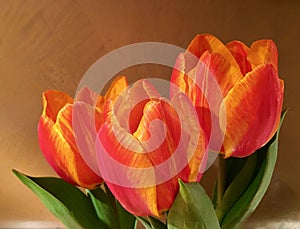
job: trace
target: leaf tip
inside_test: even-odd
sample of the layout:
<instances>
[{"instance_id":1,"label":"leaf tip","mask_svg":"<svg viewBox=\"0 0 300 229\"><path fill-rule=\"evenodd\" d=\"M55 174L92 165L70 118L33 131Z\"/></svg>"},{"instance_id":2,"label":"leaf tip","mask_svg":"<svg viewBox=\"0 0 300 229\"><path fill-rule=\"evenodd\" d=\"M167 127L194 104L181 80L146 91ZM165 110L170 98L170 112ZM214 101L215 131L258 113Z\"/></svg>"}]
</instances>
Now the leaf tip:
<instances>
[{"instance_id":1,"label":"leaf tip","mask_svg":"<svg viewBox=\"0 0 300 229\"><path fill-rule=\"evenodd\" d=\"M21 175L23 174L18 171L14 169L12 169L12 173L19 178L21 176L23 176Z\"/></svg>"},{"instance_id":2,"label":"leaf tip","mask_svg":"<svg viewBox=\"0 0 300 229\"><path fill-rule=\"evenodd\" d=\"M185 183L179 178L178 181L180 190L181 189L185 187Z\"/></svg>"}]
</instances>

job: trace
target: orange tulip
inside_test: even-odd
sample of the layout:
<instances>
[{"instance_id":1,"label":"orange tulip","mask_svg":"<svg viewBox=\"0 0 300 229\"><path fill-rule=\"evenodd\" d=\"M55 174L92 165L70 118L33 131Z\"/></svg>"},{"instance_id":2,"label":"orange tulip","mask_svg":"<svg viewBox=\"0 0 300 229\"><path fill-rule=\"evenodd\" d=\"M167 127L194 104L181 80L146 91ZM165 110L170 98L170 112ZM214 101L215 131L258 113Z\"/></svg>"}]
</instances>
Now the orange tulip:
<instances>
[{"instance_id":1,"label":"orange tulip","mask_svg":"<svg viewBox=\"0 0 300 229\"><path fill-rule=\"evenodd\" d=\"M137 82L123 93L114 104L109 103L106 109L105 122L98 133L99 141L97 149L98 166L105 181L109 188L125 209L136 215L143 216L150 215L159 216L170 208L178 191L178 178L186 182L194 182L199 181L202 173L201 169L205 162L207 140L199 125L197 115L188 98L182 93L176 94L171 101L161 97L147 80Z\"/></svg>"},{"instance_id":2,"label":"orange tulip","mask_svg":"<svg viewBox=\"0 0 300 229\"><path fill-rule=\"evenodd\" d=\"M124 77L116 80L103 98L87 88L81 89L75 101L70 96L63 92L53 90L49 90L43 93L43 111L38 124L38 137L40 147L47 161L61 178L72 184L91 189L102 183L103 179L90 168L85 161L79 151L77 143L78 141L75 137L73 126L74 112L76 106L86 110L93 111L95 123L95 127L98 131L103 121L103 109L106 101L115 99L120 92L127 87L127 83ZM89 155L95 154L95 149L92 147L88 147L89 152L84 152ZM90 133L90 130L82 130L86 133ZM96 101L96 106L92 103Z\"/></svg>"},{"instance_id":3,"label":"orange tulip","mask_svg":"<svg viewBox=\"0 0 300 229\"><path fill-rule=\"evenodd\" d=\"M277 130L279 123L283 99L284 83L278 76L278 55L276 45L270 40L260 40L253 43L250 48L241 42L237 41L233 41L225 45L215 37L208 34L196 36L188 47L186 52L180 55L177 60L176 67L173 72L171 81L187 94L198 111L199 121L204 125L206 125L205 129L209 136L211 129L211 117L224 115L224 120L220 119L219 124L224 134L224 139L220 151L226 158L231 156L238 157L244 157L251 154L264 145L270 140ZM217 90L220 90L222 97L222 101L215 103L210 99L214 97ZM217 83L218 89L206 86L213 80ZM194 55L196 58L190 58Z\"/></svg>"}]
</instances>

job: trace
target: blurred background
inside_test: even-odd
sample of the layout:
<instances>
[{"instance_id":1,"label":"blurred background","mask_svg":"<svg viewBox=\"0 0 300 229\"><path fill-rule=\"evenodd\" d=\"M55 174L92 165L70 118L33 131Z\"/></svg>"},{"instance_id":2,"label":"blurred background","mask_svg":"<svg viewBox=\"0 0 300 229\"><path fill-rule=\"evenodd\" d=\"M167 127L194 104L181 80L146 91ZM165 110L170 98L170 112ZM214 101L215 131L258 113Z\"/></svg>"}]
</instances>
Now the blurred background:
<instances>
[{"instance_id":1,"label":"blurred background","mask_svg":"<svg viewBox=\"0 0 300 229\"><path fill-rule=\"evenodd\" d=\"M289 108L280 136L279 156L270 188L257 210L245 224L243 228L300 228L300 169L299 165L300 157L299 119L300 57L300 2L296 0L262 0L242 1L234 0L224 1L218 0L178 1L143 1L55 0L0 0L0 80L1 84L0 97L0 156L1 160L0 173L0 228L64 228L61 224L56 220L40 202L11 172L13 168L33 176L56 176L46 162L39 148L37 140L37 123L42 110L41 93L48 89L57 89L68 93L73 96L83 75L94 62L109 52L128 44L148 41L165 42L185 48L197 33L212 33L225 43L233 40L240 40L249 45L255 40L266 38L274 39L279 51L279 74L285 82L285 91L284 106ZM130 82L140 78L154 77L169 78L171 70L167 67L146 65L133 67L122 72L128 76ZM203 178L208 184L212 182L209 174Z\"/></svg>"}]
</instances>

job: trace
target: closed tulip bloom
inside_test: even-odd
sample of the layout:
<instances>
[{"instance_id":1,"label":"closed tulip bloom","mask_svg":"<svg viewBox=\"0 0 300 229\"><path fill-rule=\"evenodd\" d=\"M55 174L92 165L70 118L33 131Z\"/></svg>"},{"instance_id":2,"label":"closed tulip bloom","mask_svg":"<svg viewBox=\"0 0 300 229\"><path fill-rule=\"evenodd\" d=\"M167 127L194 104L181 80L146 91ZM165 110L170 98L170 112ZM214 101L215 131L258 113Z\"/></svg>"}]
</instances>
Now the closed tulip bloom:
<instances>
[{"instance_id":1,"label":"closed tulip bloom","mask_svg":"<svg viewBox=\"0 0 300 229\"><path fill-rule=\"evenodd\" d=\"M93 189L103 182L103 179L90 168L82 157L79 151L75 137L73 126L73 120L74 106L79 106L93 111L95 123L94 128L99 129L103 121L103 110L104 104L109 98L114 97L114 92L118 92L119 88L123 88L124 82L127 84L125 78L120 78L113 83L112 86L106 95L102 97L93 92L86 87L80 90L77 101L76 101L64 92L52 90L45 91L43 94L43 111L38 124L38 138L40 147L47 161L60 177L71 184L90 189ZM92 99L95 98L96 105L92 104ZM87 152L87 154L95 154L95 149L93 152ZM93 151L93 146L88 150ZM89 132L89 130L85 130L85 132Z\"/></svg>"},{"instance_id":2,"label":"closed tulip bloom","mask_svg":"<svg viewBox=\"0 0 300 229\"><path fill-rule=\"evenodd\" d=\"M210 133L210 113L204 112L205 111L214 109L213 114L224 118L219 120L219 124L224 134L224 140L220 151L226 158L231 157L243 157L248 156L266 144L273 136L277 130L279 123L283 100L284 84L282 80L278 78L278 54L277 49L273 41L269 40L260 40L255 42L249 47L238 41L233 41L225 45L213 35L206 34L196 36L188 47L186 53L180 54L173 72L171 81L187 94L199 112L198 113L200 122L206 123L206 132ZM207 78L212 78L216 81L223 98L219 103L206 102L215 95L214 90L207 86ZM192 54L197 58L189 58ZM207 71L203 71L204 67Z\"/></svg>"},{"instance_id":3,"label":"closed tulip bloom","mask_svg":"<svg viewBox=\"0 0 300 229\"><path fill-rule=\"evenodd\" d=\"M98 132L99 143L97 150L98 165L103 178L111 191L124 208L135 215L144 216L150 215L159 216L171 207L179 188L178 179L188 182L195 182L200 180L202 173L201 169L205 163L205 155L207 143L206 137L199 125L197 115L187 96L182 93L174 95L171 101L161 97L152 85L146 79L137 82L117 99L114 104L109 103L106 109L105 122Z\"/></svg>"}]
</instances>

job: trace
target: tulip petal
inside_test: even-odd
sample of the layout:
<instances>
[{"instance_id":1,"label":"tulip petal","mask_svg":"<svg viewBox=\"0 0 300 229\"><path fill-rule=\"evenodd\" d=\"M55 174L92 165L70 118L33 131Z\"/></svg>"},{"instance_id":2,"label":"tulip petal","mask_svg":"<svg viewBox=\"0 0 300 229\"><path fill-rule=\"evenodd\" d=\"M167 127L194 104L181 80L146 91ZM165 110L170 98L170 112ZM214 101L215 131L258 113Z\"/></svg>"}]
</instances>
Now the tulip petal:
<instances>
[{"instance_id":1,"label":"tulip petal","mask_svg":"<svg viewBox=\"0 0 300 229\"><path fill-rule=\"evenodd\" d=\"M115 101L118 96L128 87L128 84L125 76L121 76L117 78L111 83L111 85L105 94L106 99L109 99Z\"/></svg>"},{"instance_id":2,"label":"tulip petal","mask_svg":"<svg viewBox=\"0 0 300 229\"><path fill-rule=\"evenodd\" d=\"M199 66L204 69L203 65L206 65L206 70L217 72L220 74L209 73L215 76L221 87L223 87L221 80L225 80L231 82L226 84L225 88L229 87L229 89L237 82L242 78L242 74L238 72L239 66L234 58L231 53L223 43L215 37L211 35L207 34L197 35L192 41L184 54L180 54L177 59L174 68L171 79L171 82L175 84L185 92L193 90L188 83L188 78L193 78L193 74ZM218 64L227 63L220 71L218 66L215 62L211 61L212 58L216 60ZM225 71L229 73L225 77L224 75ZM228 90L224 90L224 94L226 94ZM172 90L171 92L171 98L172 96ZM201 83L197 85L202 85ZM203 90L203 87L200 88ZM206 77L202 77L203 79Z\"/></svg>"},{"instance_id":3,"label":"tulip petal","mask_svg":"<svg viewBox=\"0 0 300 229\"><path fill-rule=\"evenodd\" d=\"M170 93L170 97L171 99L177 94L181 92L185 93L188 97L194 106L198 114L199 120L201 127L205 129L205 133L210 137L211 129L211 114L208 102L207 97L204 93L208 92L206 85L208 85L211 80L214 80L214 77L209 76L209 71L205 65L200 62L198 62L197 66L189 72L185 72L185 54L180 54L177 59L173 70L171 78ZM199 66L201 70L196 69Z\"/></svg>"},{"instance_id":4,"label":"tulip petal","mask_svg":"<svg viewBox=\"0 0 300 229\"><path fill-rule=\"evenodd\" d=\"M95 188L95 186L101 183L102 179L93 172L86 164L80 155L77 148L73 133L72 126L72 105L68 104L63 107L58 113L57 120L55 124L48 117L42 116L39 123L38 128L38 133L40 146L44 154L46 159L53 168L62 178L71 183L87 188Z\"/></svg>"},{"instance_id":5,"label":"tulip petal","mask_svg":"<svg viewBox=\"0 0 300 229\"><path fill-rule=\"evenodd\" d=\"M68 95L66 93L54 90L48 90L44 92L42 96L43 100L43 111L42 115L43 115L49 118L54 122L56 121L56 119L58 112L66 105L64 104L71 103L69 104L73 103L73 98L72 98Z\"/></svg>"},{"instance_id":6,"label":"tulip petal","mask_svg":"<svg viewBox=\"0 0 300 229\"><path fill-rule=\"evenodd\" d=\"M190 85L188 85L187 78L193 78L193 74L192 71L196 71L195 69L199 68L199 65L203 70L203 63L208 68L207 70L211 71L210 75L215 76L221 87L224 87L223 94L226 95L228 90L232 88L235 83L242 79L242 75L239 71L239 65L228 48L219 40L215 37L209 34L204 34L200 35L197 35L192 41L184 54L180 54L178 57L172 74L171 81L185 92L191 91ZM220 64L226 64L223 68L219 70ZM200 83L201 86L205 86ZM171 98L172 96L172 90L171 92ZM226 81L227 83L221 82ZM206 77L201 77L204 79ZM203 87L200 88L203 90Z\"/></svg>"},{"instance_id":7,"label":"tulip petal","mask_svg":"<svg viewBox=\"0 0 300 229\"><path fill-rule=\"evenodd\" d=\"M248 73L228 94L223 103L222 111L226 113L226 130L224 143L225 157L235 156L236 157L244 157L249 155L262 146L275 134L280 118L280 112L282 107L283 93L282 84L279 79L275 68L270 63L256 68L254 71Z\"/></svg>"},{"instance_id":8,"label":"tulip petal","mask_svg":"<svg viewBox=\"0 0 300 229\"><path fill-rule=\"evenodd\" d=\"M84 87L80 89L75 98L75 102L79 102L87 104L91 106L95 106L97 102L99 95L87 87Z\"/></svg>"},{"instance_id":9,"label":"tulip petal","mask_svg":"<svg viewBox=\"0 0 300 229\"><path fill-rule=\"evenodd\" d=\"M81 106L81 111L85 113L85 115L81 121L81 123L86 123L86 120L94 120L93 125L88 127L84 126L81 130L85 135L85 140L80 139L80 141L88 142L86 144L94 146L96 137L96 128L100 126L99 119L100 115L95 115L94 108L86 104L77 102L76 104L70 105L65 106L58 114L56 125L64 139L68 144L71 148L74 155L74 161L70 162L66 161L66 165L73 178L79 185L83 187L90 188L94 187L102 182L101 178L93 172L83 159L81 155L77 146L79 141L78 137L75 141L73 126L74 124L73 115L74 106ZM89 153L93 152L93 155L95 155L95 147L90 147L85 150L89 150ZM96 118L92 119L88 119L86 115L92 115ZM95 132L94 136L91 134ZM90 142L87 141L89 137Z\"/></svg>"},{"instance_id":10,"label":"tulip petal","mask_svg":"<svg viewBox=\"0 0 300 229\"><path fill-rule=\"evenodd\" d=\"M142 143L129 132L119 126L115 120L115 116L110 113L111 120L106 120L113 123L103 125L98 134L101 144L100 152L97 153L100 170L108 186L116 198L118 199L125 209L137 215L153 215L158 216L160 215L157 204L157 197L156 186L154 185L143 188L145 179L151 180L155 183L155 174L153 169L149 174L146 169L137 174L137 170L131 168L150 168L162 160L162 157L167 158L170 156L169 151L160 151L161 146L156 151L160 152L150 152L144 151ZM106 161L100 154L107 153L116 161L122 164L125 167L118 168ZM155 116L157 112L144 108L148 111L156 113L148 115ZM142 124L139 128L136 133L141 132ZM141 184L139 188L134 187L139 183ZM122 185L116 185L116 183L127 183ZM162 148L166 148L168 144L164 144ZM143 135L147 135L147 131L144 131ZM148 138L144 136L138 136L141 138ZM104 164L109 165L104 169ZM148 106L156 106L153 104L153 105L149 104ZM168 195L168 199L173 197ZM155 103L153 100L149 103ZM106 152L102 152L104 148ZM169 187L169 191L173 188ZM155 110L158 111L159 107Z\"/></svg>"},{"instance_id":11,"label":"tulip petal","mask_svg":"<svg viewBox=\"0 0 300 229\"><path fill-rule=\"evenodd\" d=\"M164 108L161 101L150 100L145 106L143 115L138 128L135 133L131 134L131 132L121 127L115 114L111 102L106 115L106 124L102 126L98 135L103 146L111 155L115 160L129 167L144 168L150 167L156 164L158 164L165 160L171 155L167 152L171 152L170 147L175 147L178 143L178 137L175 138L177 131L180 131L180 124L177 116L175 118L173 112L167 116L172 120L167 124ZM172 128L171 130L167 130L168 134L166 139L166 133L164 128L161 124L151 126L153 130L149 131L149 127L152 123L153 120L160 120L168 125L168 128ZM165 142L161 140L170 141L172 142ZM153 131L156 135L151 135ZM151 143L156 144L154 147ZM158 143L162 144L157 145Z\"/></svg>"},{"instance_id":12,"label":"tulip petal","mask_svg":"<svg viewBox=\"0 0 300 229\"><path fill-rule=\"evenodd\" d=\"M251 46L248 55L248 60L251 64L253 69L258 66L262 64L272 64L276 71L278 71L278 52L277 48L275 44L272 40L261 40L254 42Z\"/></svg>"},{"instance_id":13,"label":"tulip petal","mask_svg":"<svg viewBox=\"0 0 300 229\"><path fill-rule=\"evenodd\" d=\"M218 39L212 35L208 34L200 34L195 37L190 44L187 49L187 52L191 52L199 58L201 57L203 53L207 51L210 53L217 53L220 55L229 62L229 64L236 68L240 68L236 61L233 57L230 52L224 44ZM191 70L195 65L190 67L192 68L186 68L187 72Z\"/></svg>"},{"instance_id":14,"label":"tulip petal","mask_svg":"<svg viewBox=\"0 0 300 229\"><path fill-rule=\"evenodd\" d=\"M113 81L110 86L106 92L104 96L99 96L96 107L97 107L102 111L104 110L106 103L108 100L112 100L114 103L117 99L128 86L128 84L125 76L121 76L113 80Z\"/></svg>"},{"instance_id":15,"label":"tulip petal","mask_svg":"<svg viewBox=\"0 0 300 229\"><path fill-rule=\"evenodd\" d=\"M195 88L197 90L196 86L192 86L196 84L196 82L192 80L195 78L192 74L191 72L188 76L188 73L185 68L186 62L186 55L182 52L177 58L176 62L173 69L170 82L171 82L170 89L170 98L171 98L180 91L186 93L193 103L195 106L197 96L195 95L196 91L192 90ZM197 59L197 63L194 65L197 65L198 61Z\"/></svg>"},{"instance_id":16,"label":"tulip petal","mask_svg":"<svg viewBox=\"0 0 300 229\"><path fill-rule=\"evenodd\" d=\"M179 93L172 98L171 103L175 108L181 119L181 124L182 133L180 137L180 143L183 145L178 147L178 148L182 147L181 151L185 151L185 156L187 158L188 164L186 168L182 170L179 175L180 179L186 182L192 182L199 181L203 171L200 169L206 166L206 161L207 147L208 141L208 137L202 127L197 118L197 111L193 106L189 99L184 93ZM183 159L184 157L179 157Z\"/></svg>"},{"instance_id":17,"label":"tulip petal","mask_svg":"<svg viewBox=\"0 0 300 229\"><path fill-rule=\"evenodd\" d=\"M114 108L114 113L120 124L123 128L132 133L137 129L138 125L143 113L143 106L152 98L159 98L160 96L159 92L151 85L149 81L145 80L140 80L135 83L132 87L128 88L121 93L115 101Z\"/></svg>"},{"instance_id":18,"label":"tulip petal","mask_svg":"<svg viewBox=\"0 0 300 229\"><path fill-rule=\"evenodd\" d=\"M239 69L230 64L228 60L218 53L211 53L206 52L201 56L202 65L196 67L198 76L197 80L202 82L205 78L205 84L201 82L202 90L205 91L206 98L214 98L216 91L220 90L224 98L230 89L244 77L239 70ZM209 73L204 74L207 70L203 68L203 64L208 67ZM206 75L206 77L202 77L202 75ZM213 81L214 79L218 84Z\"/></svg>"},{"instance_id":19,"label":"tulip petal","mask_svg":"<svg viewBox=\"0 0 300 229\"><path fill-rule=\"evenodd\" d=\"M78 185L72 178L64 167L64 163L61 163L61 159L57 157L60 154L56 148L57 145L59 147L59 151L62 151L69 154L68 160L73 161L73 154L71 148L60 135L58 130L54 128L54 123L49 118L42 116L39 121L38 128L38 134L39 144L42 151L47 161L60 177L66 181L74 185ZM63 166L60 165L63 164Z\"/></svg>"},{"instance_id":20,"label":"tulip petal","mask_svg":"<svg viewBox=\"0 0 300 229\"><path fill-rule=\"evenodd\" d=\"M76 145L78 149L81 156L87 164L94 172L100 176L100 173L97 165L96 158L96 154L95 143L97 139L97 133L103 123L103 115L101 110L96 108L85 103L79 102L75 102L73 105L72 122L72 126L74 134L76 141Z\"/></svg>"},{"instance_id":21,"label":"tulip petal","mask_svg":"<svg viewBox=\"0 0 300 229\"><path fill-rule=\"evenodd\" d=\"M226 44L226 46L233 56L238 64L240 68L241 73L244 75L250 71L251 71L251 65L247 59L247 56L249 51L249 47L246 46L246 45L239 41L233 41Z\"/></svg>"},{"instance_id":22,"label":"tulip petal","mask_svg":"<svg viewBox=\"0 0 300 229\"><path fill-rule=\"evenodd\" d=\"M226 59L217 53L213 53L205 52L202 56L196 67L189 72L184 74L184 70L179 71L178 69L184 65L183 55L179 55L175 66L179 66L173 70L171 81L174 84L171 87L171 96L181 89L191 100L198 114L200 124L208 137L212 136L210 143L211 150L218 152L222 144L223 134L219 126L219 118L222 119L223 117L219 117L220 106L224 98L228 92L236 83L240 81L243 77L239 70L230 65ZM220 136L217 139L216 135Z\"/></svg>"},{"instance_id":23,"label":"tulip petal","mask_svg":"<svg viewBox=\"0 0 300 229\"><path fill-rule=\"evenodd\" d=\"M77 94L73 108L73 127L76 137L77 145L79 149L81 155L92 170L100 176L100 173L97 164L96 155L95 144L97 137L97 133L103 123L103 113L105 105L109 101L115 101L122 92L124 90L127 88L127 83L126 78L122 76L123 77L119 77L112 82L109 88L104 96L100 96L96 93L91 90L87 87L83 87Z\"/></svg>"},{"instance_id":24,"label":"tulip petal","mask_svg":"<svg viewBox=\"0 0 300 229\"><path fill-rule=\"evenodd\" d=\"M164 211L170 208L173 201L178 190L178 178L187 181L198 181L200 177L198 174L205 151L207 142L204 133L199 138L199 126L196 113L188 98L183 94L173 97L172 104L174 103L174 108L164 99L152 99L147 102L143 110L143 115L136 131L132 134L127 130L121 127L116 115L114 113L114 108L111 103L109 104L106 117L106 122L101 128L98 134L100 145L97 152L98 164L100 168L101 174L113 194L128 211L137 215L150 215L159 216ZM182 117L190 117L185 121L183 127L177 112L179 108ZM187 151L191 151L189 160L187 157ZM179 152L176 160L175 152ZM192 117L190 111L194 112ZM162 126L158 119L164 124ZM165 164L166 160L169 164Z\"/></svg>"},{"instance_id":25,"label":"tulip petal","mask_svg":"<svg viewBox=\"0 0 300 229\"><path fill-rule=\"evenodd\" d=\"M122 76L114 80L111 84L104 96L99 96L98 94L86 87L81 88L77 95L76 96L75 101L85 103L91 106L95 106L101 113L104 109L105 105L108 100L116 101L116 100L120 95L128 86L127 82L126 77Z\"/></svg>"},{"instance_id":26,"label":"tulip petal","mask_svg":"<svg viewBox=\"0 0 300 229\"><path fill-rule=\"evenodd\" d=\"M101 144L103 144L103 148L108 152L113 159L126 165L127 166L138 168L145 168L162 163L164 161L169 158L178 146L180 140L182 143L181 150L187 151L190 146L188 144L192 141L193 145L197 145L198 141L199 129L196 112L187 97L181 93L181 97L185 98L184 103L189 102L189 106L185 105L185 119L189 116L189 120L182 121L172 106L166 100L150 100L145 106L143 110L143 114L138 128L133 134L121 126L115 114L113 105L110 102L107 109L106 118L106 122L101 128L98 134ZM172 101L176 102L176 107L178 106L184 107L183 102L179 103L184 99L178 99L176 95ZM204 134L202 138L207 138ZM187 127L188 123L192 123ZM183 135L180 131L184 131ZM179 138L184 138L183 140Z\"/></svg>"}]
</instances>

